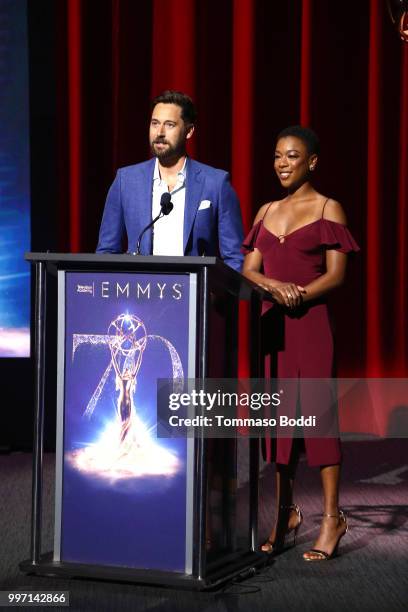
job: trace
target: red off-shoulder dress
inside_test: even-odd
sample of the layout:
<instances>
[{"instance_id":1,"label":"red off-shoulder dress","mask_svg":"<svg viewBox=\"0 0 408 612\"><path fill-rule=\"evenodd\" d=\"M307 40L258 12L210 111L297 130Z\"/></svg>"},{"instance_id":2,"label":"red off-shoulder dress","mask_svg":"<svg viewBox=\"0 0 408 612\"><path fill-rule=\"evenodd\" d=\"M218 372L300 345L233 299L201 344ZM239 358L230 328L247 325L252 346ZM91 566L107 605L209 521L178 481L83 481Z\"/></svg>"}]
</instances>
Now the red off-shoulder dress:
<instances>
[{"instance_id":1,"label":"red off-shoulder dress","mask_svg":"<svg viewBox=\"0 0 408 612\"><path fill-rule=\"evenodd\" d=\"M293 311L265 301L263 309L263 340L266 369L266 375L280 379L299 379L299 390L293 395L291 405L284 401L284 409L289 417L316 415L316 401L305 382L302 393L301 379L328 379L332 377L334 360L333 337L329 314L325 298L320 298L303 304ZM346 253L360 250L347 227L338 223L321 218L282 237L276 236L267 229L261 220L255 225L244 240L242 251L246 254L257 248L262 253L264 274L270 278L305 286L325 272L326 249L334 249ZM336 464L341 462L340 442L338 437L325 437L304 437L308 465L315 466ZM293 438L289 437L265 438L265 458L281 464L288 464L290 460ZM330 421L337 420L333 410L333 397L329 386L325 397L324 385L319 386L320 413L331 429ZM321 411L325 401L328 405Z\"/></svg>"}]
</instances>

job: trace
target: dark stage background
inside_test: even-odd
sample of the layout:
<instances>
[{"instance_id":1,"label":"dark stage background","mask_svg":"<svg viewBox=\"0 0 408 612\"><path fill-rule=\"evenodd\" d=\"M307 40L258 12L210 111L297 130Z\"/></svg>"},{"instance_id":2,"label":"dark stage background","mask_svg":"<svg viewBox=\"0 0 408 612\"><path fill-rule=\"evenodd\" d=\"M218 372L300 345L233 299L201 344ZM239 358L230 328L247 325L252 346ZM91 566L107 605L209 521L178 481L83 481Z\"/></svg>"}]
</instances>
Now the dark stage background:
<instances>
[{"instance_id":1,"label":"dark stage background","mask_svg":"<svg viewBox=\"0 0 408 612\"><path fill-rule=\"evenodd\" d=\"M318 189L344 204L350 229L363 250L350 263L347 283L332 299L337 331L339 376L407 376L407 329L406 324L408 265L407 229L408 171L408 45L401 42L389 18L385 0L334 1L322 0L67 0L29 0L30 87L32 180L32 250L94 251L105 197L117 167L144 160L149 156L147 138L151 97L166 88L181 89L193 95L200 114L191 154L202 162L230 170L241 204L247 230L259 206L282 195L272 170L275 135L285 126L297 123L313 126L321 138L322 147L317 182ZM32 403L29 385L19 413L25 425L10 438L12 444L29 444ZM244 376L248 371L246 312L242 309L240 371Z\"/></svg>"}]
</instances>

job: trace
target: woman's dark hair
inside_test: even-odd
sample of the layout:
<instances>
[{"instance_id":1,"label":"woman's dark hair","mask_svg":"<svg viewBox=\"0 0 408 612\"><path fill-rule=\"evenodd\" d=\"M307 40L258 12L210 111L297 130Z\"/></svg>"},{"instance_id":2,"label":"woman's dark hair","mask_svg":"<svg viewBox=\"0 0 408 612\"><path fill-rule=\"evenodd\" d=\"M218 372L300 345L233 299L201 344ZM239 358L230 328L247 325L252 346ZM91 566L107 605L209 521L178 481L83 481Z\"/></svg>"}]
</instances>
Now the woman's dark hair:
<instances>
[{"instance_id":1,"label":"woman's dark hair","mask_svg":"<svg viewBox=\"0 0 408 612\"><path fill-rule=\"evenodd\" d=\"M160 103L167 104L173 104L178 105L181 109L181 117L186 124L193 125L195 124L197 117L197 113L192 100L189 96L179 91L170 90L166 90L158 96L153 99L152 104L152 111L156 105Z\"/></svg>"},{"instance_id":2,"label":"woman's dark hair","mask_svg":"<svg viewBox=\"0 0 408 612\"><path fill-rule=\"evenodd\" d=\"M291 136L296 137L303 141L307 148L309 154L318 154L320 150L320 143L319 139L317 135L312 129L298 125L288 127L283 130L278 134L277 139L278 140L285 137Z\"/></svg>"}]
</instances>

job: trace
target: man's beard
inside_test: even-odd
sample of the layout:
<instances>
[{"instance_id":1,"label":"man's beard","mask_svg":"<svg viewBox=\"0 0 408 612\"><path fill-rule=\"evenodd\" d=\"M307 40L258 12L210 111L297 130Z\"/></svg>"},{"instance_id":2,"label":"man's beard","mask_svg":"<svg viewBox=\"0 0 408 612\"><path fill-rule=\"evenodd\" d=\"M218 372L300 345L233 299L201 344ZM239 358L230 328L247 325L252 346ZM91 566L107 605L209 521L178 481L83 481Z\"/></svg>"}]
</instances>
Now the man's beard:
<instances>
[{"instance_id":1,"label":"man's beard","mask_svg":"<svg viewBox=\"0 0 408 612\"><path fill-rule=\"evenodd\" d=\"M159 161L164 162L177 158L181 157L184 153L184 148L183 143L179 143L175 146L171 145L168 141L159 139L151 142L151 149L152 155L158 157ZM160 143L167 145L165 149L159 150L156 149L154 145Z\"/></svg>"}]
</instances>

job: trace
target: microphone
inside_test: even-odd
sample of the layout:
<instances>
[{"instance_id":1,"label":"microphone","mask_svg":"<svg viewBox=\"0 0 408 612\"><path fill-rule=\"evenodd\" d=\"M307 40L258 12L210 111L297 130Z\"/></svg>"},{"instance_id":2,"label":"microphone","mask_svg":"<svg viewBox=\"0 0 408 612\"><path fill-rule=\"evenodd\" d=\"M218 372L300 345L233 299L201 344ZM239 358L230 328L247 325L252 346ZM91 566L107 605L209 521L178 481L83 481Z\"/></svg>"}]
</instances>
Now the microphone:
<instances>
[{"instance_id":1,"label":"microphone","mask_svg":"<svg viewBox=\"0 0 408 612\"><path fill-rule=\"evenodd\" d=\"M171 201L171 194L168 192L166 192L162 194L160 202L161 212L166 216L171 212L173 208L173 204Z\"/></svg>"},{"instance_id":2,"label":"microphone","mask_svg":"<svg viewBox=\"0 0 408 612\"><path fill-rule=\"evenodd\" d=\"M157 220L164 216L167 216L172 210L174 205L171 201L171 194L168 192L164 192L161 197L160 202L160 208L161 208L160 212L142 231L139 236L137 243L137 247L135 255L140 255L141 240L145 232L149 229L155 224Z\"/></svg>"}]
</instances>

